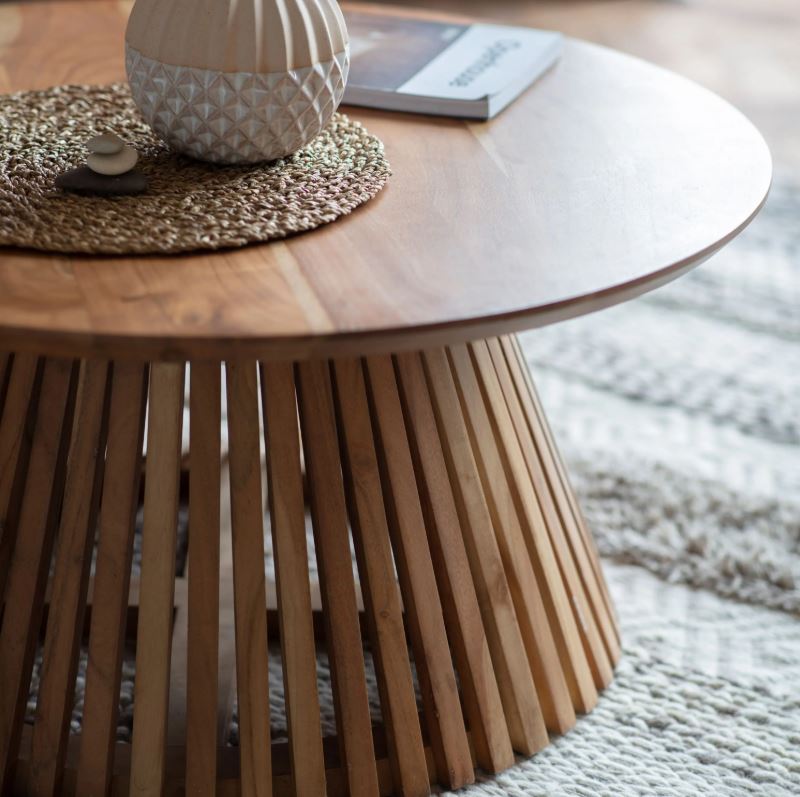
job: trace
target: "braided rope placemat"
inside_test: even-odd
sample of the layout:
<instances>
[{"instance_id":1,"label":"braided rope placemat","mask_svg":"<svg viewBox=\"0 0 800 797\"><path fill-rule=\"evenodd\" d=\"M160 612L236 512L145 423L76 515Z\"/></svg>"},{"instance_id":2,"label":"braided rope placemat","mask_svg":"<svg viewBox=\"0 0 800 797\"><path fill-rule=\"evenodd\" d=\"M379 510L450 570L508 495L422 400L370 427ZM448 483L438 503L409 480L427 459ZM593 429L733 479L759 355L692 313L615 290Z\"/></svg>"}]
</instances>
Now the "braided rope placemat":
<instances>
[{"instance_id":1,"label":"braided rope placemat","mask_svg":"<svg viewBox=\"0 0 800 797\"><path fill-rule=\"evenodd\" d=\"M288 158L267 164L218 167L173 154L153 133L136 110L126 83L106 86L62 86L0 97L0 244L52 251L109 254L171 253L236 246L265 241L316 228L349 213L378 193L390 174L382 143L345 114L336 113L330 125L308 146ZM110 130L137 149L140 156L137 168L150 180L148 192L135 196L103 197L68 194L54 187L56 175L86 162L85 142L92 136Z\"/></svg>"}]
</instances>

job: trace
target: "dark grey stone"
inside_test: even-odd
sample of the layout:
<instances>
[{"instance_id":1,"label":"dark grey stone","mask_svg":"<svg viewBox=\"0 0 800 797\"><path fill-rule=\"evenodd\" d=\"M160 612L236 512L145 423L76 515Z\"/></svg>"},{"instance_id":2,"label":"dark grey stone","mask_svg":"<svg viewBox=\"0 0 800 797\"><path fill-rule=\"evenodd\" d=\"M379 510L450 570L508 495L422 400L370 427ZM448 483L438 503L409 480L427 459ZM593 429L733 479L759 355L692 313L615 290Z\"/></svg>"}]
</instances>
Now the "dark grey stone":
<instances>
[{"instance_id":1,"label":"dark grey stone","mask_svg":"<svg viewBox=\"0 0 800 797\"><path fill-rule=\"evenodd\" d=\"M139 194L147 190L148 182L145 175L135 170L116 176L107 176L96 173L87 166L82 166L56 176L55 185L62 190L82 194L91 194L101 196L113 196Z\"/></svg>"}]
</instances>

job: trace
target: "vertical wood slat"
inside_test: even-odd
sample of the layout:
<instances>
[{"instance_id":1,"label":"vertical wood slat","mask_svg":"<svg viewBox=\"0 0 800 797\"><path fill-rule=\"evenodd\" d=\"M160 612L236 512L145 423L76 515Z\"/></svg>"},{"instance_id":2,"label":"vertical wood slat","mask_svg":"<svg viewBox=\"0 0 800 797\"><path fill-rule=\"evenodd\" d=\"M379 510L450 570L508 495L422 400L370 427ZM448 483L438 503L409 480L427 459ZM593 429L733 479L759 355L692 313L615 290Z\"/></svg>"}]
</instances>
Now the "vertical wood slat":
<instances>
[{"instance_id":1,"label":"vertical wood slat","mask_svg":"<svg viewBox=\"0 0 800 797\"><path fill-rule=\"evenodd\" d=\"M320 579L339 742L340 762L348 793L353 797L377 797L379 789L369 710L363 653L350 551L344 491L336 432L332 391L327 362L308 361L298 364L297 382L304 452L308 479L318 567Z\"/></svg>"},{"instance_id":2,"label":"vertical wood slat","mask_svg":"<svg viewBox=\"0 0 800 797\"><path fill-rule=\"evenodd\" d=\"M234 588L237 686L240 737L241 787L243 797L266 797L272 793L272 774L270 748L267 619L264 550L263 501L262 496L257 376L256 363L250 361L239 363L228 362L226 366Z\"/></svg>"},{"instance_id":3,"label":"vertical wood slat","mask_svg":"<svg viewBox=\"0 0 800 797\"><path fill-rule=\"evenodd\" d=\"M600 563L599 556L594 539L588 529L551 430L543 411L537 391L527 367L517 338L513 336L500 339L517 389L517 394L522 404L529 422L529 428L535 439L541 456L562 517L570 528L576 528L581 538L601 593L607 616L616 641L615 649L619 650L620 636L612 599ZM616 662L620 654L612 655L612 661Z\"/></svg>"},{"instance_id":4,"label":"vertical wood slat","mask_svg":"<svg viewBox=\"0 0 800 797\"><path fill-rule=\"evenodd\" d=\"M167 747L180 748L185 754L187 733L188 675L188 609L188 566L182 577L176 575L174 594L174 608L172 620L172 627L166 740Z\"/></svg>"},{"instance_id":5,"label":"vertical wood slat","mask_svg":"<svg viewBox=\"0 0 800 797\"><path fill-rule=\"evenodd\" d=\"M135 701L130 784L130 795L161 796L164 783L170 663L174 601L174 590L185 369L185 363L158 363L152 365L150 380L142 553L136 657Z\"/></svg>"},{"instance_id":6,"label":"vertical wood slat","mask_svg":"<svg viewBox=\"0 0 800 797\"><path fill-rule=\"evenodd\" d=\"M424 352L423 360L448 471L483 619L513 749L524 755L532 755L547 742L537 695L493 525L446 352L441 349Z\"/></svg>"},{"instance_id":7,"label":"vertical wood slat","mask_svg":"<svg viewBox=\"0 0 800 797\"><path fill-rule=\"evenodd\" d=\"M0 634L0 780L0 791L10 792L14 776L34 655L42 618L44 594L48 576L58 511L63 490L63 480L71 428L76 368L71 360L52 359L45 363L42 387L30 457L30 463L19 516L19 533L11 562Z\"/></svg>"},{"instance_id":8,"label":"vertical wood slat","mask_svg":"<svg viewBox=\"0 0 800 797\"><path fill-rule=\"evenodd\" d=\"M11 365L13 361L13 355L7 352L2 352L0 355L0 416L1 418L7 391L8 385L10 378Z\"/></svg>"},{"instance_id":9,"label":"vertical wood slat","mask_svg":"<svg viewBox=\"0 0 800 797\"><path fill-rule=\"evenodd\" d=\"M188 573L187 688L186 701L186 793L195 797L212 797L216 792L218 672L220 566L221 414L221 372L219 363L193 362L190 367L189 526Z\"/></svg>"},{"instance_id":10,"label":"vertical wood slat","mask_svg":"<svg viewBox=\"0 0 800 797\"><path fill-rule=\"evenodd\" d=\"M110 786L117 724L123 648L126 622L135 518L138 502L147 384L148 367L142 364L116 362L113 369L107 441L107 450L98 528L99 532L96 556L85 697L76 786L76 793L84 797L105 797Z\"/></svg>"},{"instance_id":11,"label":"vertical wood slat","mask_svg":"<svg viewBox=\"0 0 800 797\"><path fill-rule=\"evenodd\" d=\"M529 386L529 393L535 412L531 417L538 422L538 427L547 443L554 468L554 481L560 481L561 487L566 495L567 503L572 510L572 514L582 538L606 604L608 615L615 631L618 644L620 639L615 609L601 565L595 540L588 527L559 449L553 437L551 428L542 407L538 392L526 367L524 373ZM522 354L517 341L517 347L521 359Z\"/></svg>"},{"instance_id":12,"label":"vertical wood slat","mask_svg":"<svg viewBox=\"0 0 800 797\"><path fill-rule=\"evenodd\" d=\"M561 455L543 410L538 392L526 363L524 354L517 336L512 335L502 339L507 361L511 370L532 431L540 434L543 442L542 450L549 458L550 472L553 476L552 482L563 498L564 503L579 529L588 551L605 599L619 639L619 634L613 605L601 567L599 556L593 536L589 532Z\"/></svg>"},{"instance_id":13,"label":"vertical wood slat","mask_svg":"<svg viewBox=\"0 0 800 797\"><path fill-rule=\"evenodd\" d=\"M587 614L587 622L599 632L605 654L609 663L616 661L619 655L619 648L612 622L608 616L600 588L570 508L562 498L562 508L556 503L557 495L552 482L559 478L548 455L541 453L542 444L546 444L542 437L530 429L499 339L485 341L493 367L500 384L530 478L542 509L550 535L564 564L565 578L572 582L573 593L580 592L582 605L574 608ZM610 670L603 685L607 685L611 676Z\"/></svg>"},{"instance_id":14,"label":"vertical wood slat","mask_svg":"<svg viewBox=\"0 0 800 797\"><path fill-rule=\"evenodd\" d=\"M220 511L220 568L219 599L220 603L219 624L218 686L217 699L217 739L224 739L231 726L236 699L235 616L233 590L233 557L230 497L229 460L226 455L221 472Z\"/></svg>"},{"instance_id":15,"label":"vertical wood slat","mask_svg":"<svg viewBox=\"0 0 800 797\"><path fill-rule=\"evenodd\" d=\"M585 656L590 666L595 685L599 689L608 685L613 677L610 661L581 580L576 570L575 562L565 536L566 531L558 521L549 527L543 511L546 507L547 489L543 483L539 485L539 492L535 489L523 450L512 421L511 413L490 354L487 342L480 341L469 344L469 349L493 424L498 448L531 557L542 559L541 551L549 550L557 567L560 580L582 644ZM539 472L535 466L534 475Z\"/></svg>"},{"instance_id":16,"label":"vertical wood slat","mask_svg":"<svg viewBox=\"0 0 800 797\"><path fill-rule=\"evenodd\" d=\"M314 635L305 525L305 509L293 367L291 363L271 363L260 366L271 529L272 533L287 721L294 793L299 797L322 797L326 792L326 776L322 742L320 708L317 687L316 650Z\"/></svg>"},{"instance_id":17,"label":"vertical wood slat","mask_svg":"<svg viewBox=\"0 0 800 797\"><path fill-rule=\"evenodd\" d=\"M479 606L438 431L420 355L412 353L396 355L395 359L406 422L413 454L435 569L438 575L447 627L450 635L478 765L487 772L498 772L512 765L514 756Z\"/></svg>"},{"instance_id":18,"label":"vertical wood slat","mask_svg":"<svg viewBox=\"0 0 800 797\"><path fill-rule=\"evenodd\" d=\"M40 362L35 356L16 354L11 364L5 401L0 416L0 601L4 594L17 531L19 510L29 460L32 432L36 414L41 375Z\"/></svg>"},{"instance_id":19,"label":"vertical wood slat","mask_svg":"<svg viewBox=\"0 0 800 797\"><path fill-rule=\"evenodd\" d=\"M336 404L338 413L344 475L361 584L378 678L382 711L397 794L405 795L427 795L430 791L422 735L418 715L405 632L400 592L396 577L364 377L360 360L342 359L334 362Z\"/></svg>"},{"instance_id":20,"label":"vertical wood slat","mask_svg":"<svg viewBox=\"0 0 800 797\"><path fill-rule=\"evenodd\" d=\"M6 400L0 412L0 521L5 522L19 457L26 431L26 418L33 400L33 390L39 362L35 356L17 354L14 358L8 378L8 385L6 389Z\"/></svg>"},{"instance_id":21,"label":"vertical wood slat","mask_svg":"<svg viewBox=\"0 0 800 797\"><path fill-rule=\"evenodd\" d=\"M486 487L504 561L521 608L518 612L528 652L544 709L551 712L548 723L555 723L554 729L565 730L559 724L572 721L562 695L565 678L576 711L584 713L596 704L597 692L556 561L549 543L538 536L536 550L529 551L523 532L518 505L511 490L475 370L466 345L452 346L448 351L473 440L483 481Z\"/></svg>"},{"instance_id":22,"label":"vertical wood slat","mask_svg":"<svg viewBox=\"0 0 800 797\"><path fill-rule=\"evenodd\" d=\"M450 652L445 629L443 613L430 553L405 425L392 362L390 356L367 357L366 369L382 478L392 540L423 702L423 712L431 741L440 782L457 789L474 781L474 771Z\"/></svg>"},{"instance_id":23,"label":"vertical wood slat","mask_svg":"<svg viewBox=\"0 0 800 797\"><path fill-rule=\"evenodd\" d=\"M60 793L64 767L80 648L89 573L102 480L108 416L109 365L106 361L88 360L81 363L72 440L68 459L63 509L59 529L51 594L29 764L28 794L42 796Z\"/></svg>"}]
</instances>

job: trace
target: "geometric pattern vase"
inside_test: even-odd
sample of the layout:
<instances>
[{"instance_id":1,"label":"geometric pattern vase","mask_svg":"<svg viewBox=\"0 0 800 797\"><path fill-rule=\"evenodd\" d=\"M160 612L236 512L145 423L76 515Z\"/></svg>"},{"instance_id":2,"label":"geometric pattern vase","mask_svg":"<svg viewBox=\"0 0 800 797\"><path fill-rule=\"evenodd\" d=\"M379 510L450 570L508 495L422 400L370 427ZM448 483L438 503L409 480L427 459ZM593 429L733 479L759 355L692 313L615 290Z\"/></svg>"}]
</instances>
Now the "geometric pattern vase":
<instances>
[{"instance_id":1,"label":"geometric pattern vase","mask_svg":"<svg viewBox=\"0 0 800 797\"><path fill-rule=\"evenodd\" d=\"M328 123L343 97L349 66L349 49L337 53L331 60L284 72L268 73L226 72L166 64L145 56L126 43L126 68L133 98L144 118L158 136L174 150L201 160L222 163L248 163L273 160L293 153L317 136Z\"/></svg>"}]
</instances>

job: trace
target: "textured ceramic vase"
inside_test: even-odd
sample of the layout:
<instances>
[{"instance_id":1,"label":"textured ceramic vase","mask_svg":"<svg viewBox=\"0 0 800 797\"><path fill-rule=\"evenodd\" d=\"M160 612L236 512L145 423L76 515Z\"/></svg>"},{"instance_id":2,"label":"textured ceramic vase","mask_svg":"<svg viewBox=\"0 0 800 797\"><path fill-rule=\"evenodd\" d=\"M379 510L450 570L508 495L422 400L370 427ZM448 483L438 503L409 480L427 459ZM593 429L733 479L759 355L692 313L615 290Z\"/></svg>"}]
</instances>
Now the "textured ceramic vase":
<instances>
[{"instance_id":1,"label":"textured ceramic vase","mask_svg":"<svg viewBox=\"0 0 800 797\"><path fill-rule=\"evenodd\" d=\"M126 31L126 66L133 99L147 122L171 148L198 159L220 163L245 163L276 159L293 153L316 137L331 118L343 96L349 65L348 35L337 0L136 0Z\"/></svg>"}]
</instances>

